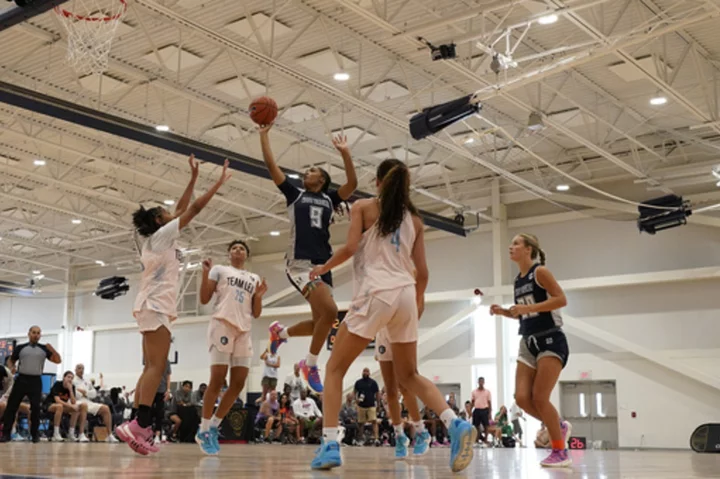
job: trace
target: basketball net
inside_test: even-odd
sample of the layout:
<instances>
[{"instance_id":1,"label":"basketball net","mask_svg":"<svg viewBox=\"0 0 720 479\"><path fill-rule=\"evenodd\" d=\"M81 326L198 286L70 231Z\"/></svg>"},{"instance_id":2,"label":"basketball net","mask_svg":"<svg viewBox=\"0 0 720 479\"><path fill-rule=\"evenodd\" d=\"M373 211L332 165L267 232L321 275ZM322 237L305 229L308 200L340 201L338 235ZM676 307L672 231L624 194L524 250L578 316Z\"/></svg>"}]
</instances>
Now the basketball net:
<instances>
[{"instance_id":1,"label":"basketball net","mask_svg":"<svg viewBox=\"0 0 720 479\"><path fill-rule=\"evenodd\" d=\"M99 74L107 71L110 48L118 26L127 9L126 0L72 0L65 4L66 9L56 5L54 9L67 33L67 60L71 67L80 75Z\"/></svg>"}]
</instances>

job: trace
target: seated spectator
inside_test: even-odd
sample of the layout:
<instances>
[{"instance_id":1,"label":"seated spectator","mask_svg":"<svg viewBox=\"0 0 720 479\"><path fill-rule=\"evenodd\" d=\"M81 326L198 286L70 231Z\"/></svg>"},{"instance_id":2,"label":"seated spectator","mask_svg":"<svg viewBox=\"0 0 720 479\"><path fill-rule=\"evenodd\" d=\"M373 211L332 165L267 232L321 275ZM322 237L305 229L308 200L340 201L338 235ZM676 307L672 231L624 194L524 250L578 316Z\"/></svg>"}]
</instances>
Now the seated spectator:
<instances>
[{"instance_id":1,"label":"seated spectator","mask_svg":"<svg viewBox=\"0 0 720 479\"><path fill-rule=\"evenodd\" d=\"M259 412L256 417L255 423L257 427L264 428L264 437L266 441L271 442L276 436L276 431L272 431L276 427L278 436L282 429L282 421L279 413L280 407L277 397L277 391L270 391L268 399L262 402Z\"/></svg>"},{"instance_id":2,"label":"seated spectator","mask_svg":"<svg viewBox=\"0 0 720 479\"><path fill-rule=\"evenodd\" d=\"M464 411L460 414L463 414L465 420L471 421L473 416L472 411L472 405L471 401L466 401Z\"/></svg>"},{"instance_id":3,"label":"seated spectator","mask_svg":"<svg viewBox=\"0 0 720 479\"><path fill-rule=\"evenodd\" d=\"M73 383L77 395L76 399L79 404L85 404L87 410L87 414L91 415L100 416L107 431L106 443L118 443L119 441L113 436L113 425L109 407L106 405L91 401L97 397L97 392L94 386L89 382L84 379L84 364L77 364L75 371L75 376ZM84 430L84 423L81 422L79 429L75 434L78 436L78 442L89 442ZM102 384L102 373L100 377Z\"/></svg>"},{"instance_id":4,"label":"seated spectator","mask_svg":"<svg viewBox=\"0 0 720 479\"><path fill-rule=\"evenodd\" d=\"M296 442L301 442L300 428L298 419L296 418L291 404L289 399L289 395L284 394L280 397L279 404L280 402L279 415L283 426L287 428L288 432L292 434L294 433Z\"/></svg>"},{"instance_id":5,"label":"seated spectator","mask_svg":"<svg viewBox=\"0 0 720 479\"><path fill-rule=\"evenodd\" d=\"M458 406L457 407L456 397L454 392L450 392L447 402L448 406L454 411L457 416L460 412Z\"/></svg>"},{"instance_id":6,"label":"seated spectator","mask_svg":"<svg viewBox=\"0 0 720 479\"><path fill-rule=\"evenodd\" d=\"M314 400L307 396L307 390L300 390L300 397L292 405L295 415L299 422L301 429L301 437L306 436L310 438L312 433L319 431L322 427L322 414Z\"/></svg>"},{"instance_id":7,"label":"seated spectator","mask_svg":"<svg viewBox=\"0 0 720 479\"><path fill-rule=\"evenodd\" d=\"M488 433L494 435L495 440L497 445L502 445L502 435L508 435L512 436L512 428L509 423L507 409L505 406L501 406L495 416L494 421L488 428Z\"/></svg>"},{"instance_id":8,"label":"seated spectator","mask_svg":"<svg viewBox=\"0 0 720 479\"><path fill-rule=\"evenodd\" d=\"M340 425L345 428L344 442L349 445L357 444L358 427L357 412L354 399L356 398L352 392L346 395L346 401L342 407L339 416Z\"/></svg>"},{"instance_id":9,"label":"seated spectator","mask_svg":"<svg viewBox=\"0 0 720 479\"><path fill-rule=\"evenodd\" d=\"M73 384L74 375L70 370L64 373L62 381L56 381L47 397L45 401L45 407L50 414L54 414L54 432L52 440L58 442L65 441L60 432L60 427L63 414L68 414L70 417L68 440L75 441L79 439L71 432L77 428L78 422L84 426L87 414L87 404L78 404L76 400L75 391Z\"/></svg>"},{"instance_id":10,"label":"seated spectator","mask_svg":"<svg viewBox=\"0 0 720 479\"><path fill-rule=\"evenodd\" d=\"M187 380L182 382L182 387L178 390L176 392L172 401L169 418L173 423L172 435L171 438L177 440L178 431L182 423L182 419L179 413L179 407L192 407L192 382Z\"/></svg>"},{"instance_id":11,"label":"seated spectator","mask_svg":"<svg viewBox=\"0 0 720 479\"><path fill-rule=\"evenodd\" d=\"M5 365L0 368L0 419L4 414L14 381L15 367L11 363L11 356L8 356L5 360ZM29 420L30 414L30 410L29 405L25 403L21 403L19 409L12 427L11 436L11 441L21 441L25 439L17 434L16 426L17 424L17 416L20 414L25 414Z\"/></svg>"},{"instance_id":12,"label":"seated spectator","mask_svg":"<svg viewBox=\"0 0 720 479\"><path fill-rule=\"evenodd\" d=\"M422 418L427 429L433 439L432 446L437 447L441 445L439 438L439 432L444 438L444 443L449 444L447 431L444 429L444 425L435 413L435 412L427 407L425 407L422 412Z\"/></svg>"},{"instance_id":13,"label":"seated spectator","mask_svg":"<svg viewBox=\"0 0 720 479\"><path fill-rule=\"evenodd\" d=\"M293 404L296 400L300 398L300 391L307 388L302 377L301 378L299 363L294 363L294 372L286 377L284 381L284 385L290 386L290 399Z\"/></svg>"},{"instance_id":14,"label":"seated spectator","mask_svg":"<svg viewBox=\"0 0 720 479\"><path fill-rule=\"evenodd\" d=\"M207 384L205 383L201 383L197 391L194 391L192 397L192 401L193 405L198 406L202 406L202 405L204 394L207 388Z\"/></svg>"},{"instance_id":15,"label":"seated spectator","mask_svg":"<svg viewBox=\"0 0 720 479\"><path fill-rule=\"evenodd\" d=\"M546 449L550 448L551 442L548 431L543 422L541 425L541 429L537 432L536 439L534 442L536 448Z\"/></svg>"}]
</instances>

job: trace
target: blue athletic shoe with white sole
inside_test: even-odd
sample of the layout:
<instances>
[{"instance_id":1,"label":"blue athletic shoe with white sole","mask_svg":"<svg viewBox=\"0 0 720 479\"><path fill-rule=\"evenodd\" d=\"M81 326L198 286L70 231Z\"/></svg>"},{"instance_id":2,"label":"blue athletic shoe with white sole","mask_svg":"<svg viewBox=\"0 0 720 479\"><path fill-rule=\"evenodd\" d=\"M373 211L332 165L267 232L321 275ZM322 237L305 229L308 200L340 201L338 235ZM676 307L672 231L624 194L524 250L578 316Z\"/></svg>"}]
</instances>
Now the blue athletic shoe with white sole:
<instances>
[{"instance_id":1,"label":"blue athletic shoe with white sole","mask_svg":"<svg viewBox=\"0 0 720 479\"><path fill-rule=\"evenodd\" d=\"M210 431L202 432L198 431L195 437L195 442L200 446L202 451L207 455L217 455L219 451L215 447L213 443Z\"/></svg>"},{"instance_id":2,"label":"blue athletic shoe with white sole","mask_svg":"<svg viewBox=\"0 0 720 479\"><path fill-rule=\"evenodd\" d=\"M210 436L210 438L214 447L217 452L219 452L220 448L219 441L219 430L217 427L213 427L211 426L209 430Z\"/></svg>"},{"instance_id":3,"label":"blue athletic shoe with white sole","mask_svg":"<svg viewBox=\"0 0 720 479\"><path fill-rule=\"evenodd\" d=\"M425 429L422 433L416 434L414 447L413 454L418 456L423 455L428 451L432 439L429 432Z\"/></svg>"},{"instance_id":4,"label":"blue athletic shoe with white sole","mask_svg":"<svg viewBox=\"0 0 720 479\"><path fill-rule=\"evenodd\" d=\"M329 441L325 442L324 439L319 449L316 454L316 455L311 464L312 469L319 470L328 470L342 465L342 460L340 454L340 444L336 441Z\"/></svg>"},{"instance_id":5,"label":"blue athletic shoe with white sole","mask_svg":"<svg viewBox=\"0 0 720 479\"><path fill-rule=\"evenodd\" d=\"M469 466L474 456L474 452L473 447L477 438L477 430L468 422L456 417L451 424L449 431L451 446L450 467L453 472L458 472L463 470Z\"/></svg>"},{"instance_id":6,"label":"blue athletic shoe with white sole","mask_svg":"<svg viewBox=\"0 0 720 479\"><path fill-rule=\"evenodd\" d=\"M410 443L410 440L403 432L396 437L395 456L397 458L404 458L408 456L408 447Z\"/></svg>"}]
</instances>

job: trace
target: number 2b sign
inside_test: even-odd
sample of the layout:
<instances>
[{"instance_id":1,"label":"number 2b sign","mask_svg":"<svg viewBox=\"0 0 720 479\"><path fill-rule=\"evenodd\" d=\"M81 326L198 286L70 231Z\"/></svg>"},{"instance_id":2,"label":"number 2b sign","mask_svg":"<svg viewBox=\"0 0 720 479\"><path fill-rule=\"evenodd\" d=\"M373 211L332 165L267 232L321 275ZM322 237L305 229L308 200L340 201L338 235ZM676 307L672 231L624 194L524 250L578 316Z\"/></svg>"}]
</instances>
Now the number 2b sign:
<instances>
[{"instance_id":1,"label":"number 2b sign","mask_svg":"<svg viewBox=\"0 0 720 479\"><path fill-rule=\"evenodd\" d=\"M570 437L568 441L568 445L569 449L574 450L585 450L587 447L586 438L584 437Z\"/></svg>"},{"instance_id":2,"label":"number 2b sign","mask_svg":"<svg viewBox=\"0 0 720 479\"><path fill-rule=\"evenodd\" d=\"M328 336L327 341L327 349L332 350L338 330L348 311L339 311L337 318L333 324ZM374 349L375 345L375 340L373 339L368 345L365 349Z\"/></svg>"}]
</instances>

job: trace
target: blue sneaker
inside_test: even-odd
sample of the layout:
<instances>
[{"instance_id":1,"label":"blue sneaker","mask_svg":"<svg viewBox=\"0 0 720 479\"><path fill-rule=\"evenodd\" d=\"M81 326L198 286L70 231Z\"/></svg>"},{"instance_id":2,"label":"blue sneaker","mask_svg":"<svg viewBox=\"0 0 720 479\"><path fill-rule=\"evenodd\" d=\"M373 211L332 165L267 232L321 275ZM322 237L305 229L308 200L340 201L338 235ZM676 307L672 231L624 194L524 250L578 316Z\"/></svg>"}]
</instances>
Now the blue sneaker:
<instances>
[{"instance_id":1,"label":"blue sneaker","mask_svg":"<svg viewBox=\"0 0 720 479\"><path fill-rule=\"evenodd\" d=\"M207 455L217 455L219 451L215 447L212 440L210 431L202 432L201 433L199 429L195 437L196 442L201 448L203 452Z\"/></svg>"},{"instance_id":2,"label":"blue sneaker","mask_svg":"<svg viewBox=\"0 0 720 479\"><path fill-rule=\"evenodd\" d=\"M469 466L474 456L474 452L473 447L477 439L477 430L469 422L455 417L450 427L449 432L451 447L450 466L453 472L458 472L463 470Z\"/></svg>"},{"instance_id":3,"label":"blue sneaker","mask_svg":"<svg viewBox=\"0 0 720 479\"><path fill-rule=\"evenodd\" d=\"M407 457L408 453L408 448L410 441L408 437L404 433L400 433L396 438L395 455L396 458L403 458Z\"/></svg>"},{"instance_id":4,"label":"blue sneaker","mask_svg":"<svg viewBox=\"0 0 720 479\"><path fill-rule=\"evenodd\" d=\"M16 432L11 434L11 441L14 442L25 442L26 440L26 438Z\"/></svg>"},{"instance_id":5,"label":"blue sneaker","mask_svg":"<svg viewBox=\"0 0 720 479\"><path fill-rule=\"evenodd\" d=\"M311 390L318 394L323 393L323 386L318 367L316 366L309 367L304 359L299 362L299 367L307 383Z\"/></svg>"},{"instance_id":6,"label":"blue sneaker","mask_svg":"<svg viewBox=\"0 0 720 479\"><path fill-rule=\"evenodd\" d=\"M414 447L413 454L418 456L423 455L428 451L432 439L429 432L425 429L422 433L416 434Z\"/></svg>"},{"instance_id":7,"label":"blue sneaker","mask_svg":"<svg viewBox=\"0 0 720 479\"><path fill-rule=\"evenodd\" d=\"M210 427L209 431L212 444L216 451L217 452L219 453L220 448L219 441L219 429L216 427Z\"/></svg>"},{"instance_id":8,"label":"blue sneaker","mask_svg":"<svg viewBox=\"0 0 720 479\"><path fill-rule=\"evenodd\" d=\"M326 442L323 440L319 449L311 464L312 469L328 470L342 465L342 460L340 454L340 444L336 441L328 441Z\"/></svg>"}]
</instances>

